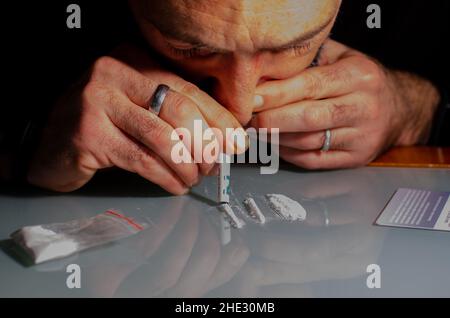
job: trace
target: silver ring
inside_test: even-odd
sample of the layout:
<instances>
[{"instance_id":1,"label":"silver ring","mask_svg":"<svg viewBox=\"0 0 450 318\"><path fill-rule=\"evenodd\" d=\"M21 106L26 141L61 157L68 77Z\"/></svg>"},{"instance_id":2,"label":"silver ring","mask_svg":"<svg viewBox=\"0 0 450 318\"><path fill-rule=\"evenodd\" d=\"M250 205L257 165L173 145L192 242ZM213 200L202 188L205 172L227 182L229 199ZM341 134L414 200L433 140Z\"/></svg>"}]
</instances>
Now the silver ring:
<instances>
[{"instance_id":1,"label":"silver ring","mask_svg":"<svg viewBox=\"0 0 450 318\"><path fill-rule=\"evenodd\" d=\"M170 89L170 87L166 85L162 84L157 87L157 88L151 100L149 110L152 110L158 116L160 112L164 101L166 97L167 93Z\"/></svg>"},{"instance_id":2,"label":"silver ring","mask_svg":"<svg viewBox=\"0 0 450 318\"><path fill-rule=\"evenodd\" d=\"M330 150L331 144L331 130L329 129L328 128L325 132L325 140L323 145L321 149L322 152L326 152Z\"/></svg>"}]
</instances>

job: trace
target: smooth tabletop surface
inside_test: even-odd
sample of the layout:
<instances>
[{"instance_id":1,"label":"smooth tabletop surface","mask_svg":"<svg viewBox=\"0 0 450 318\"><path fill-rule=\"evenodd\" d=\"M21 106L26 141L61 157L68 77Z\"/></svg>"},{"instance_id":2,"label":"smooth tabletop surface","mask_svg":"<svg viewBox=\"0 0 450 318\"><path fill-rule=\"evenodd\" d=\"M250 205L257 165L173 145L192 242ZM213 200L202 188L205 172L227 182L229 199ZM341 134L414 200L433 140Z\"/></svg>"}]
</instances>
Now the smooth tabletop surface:
<instances>
[{"instance_id":1,"label":"smooth tabletop surface","mask_svg":"<svg viewBox=\"0 0 450 318\"><path fill-rule=\"evenodd\" d=\"M260 175L258 166L235 166L231 169L232 203L238 203L249 193L259 200L266 194L274 193L286 195L302 204L309 213L304 223L291 223L273 219L263 226L254 223L244 215L240 215L247 224L243 229L226 230L226 223L215 207L217 189L216 178L208 177L187 196L173 197L135 176L120 172L111 172L100 175L84 188L71 194L55 194L44 191L3 189L0 195L0 240L3 246L0 250L0 297L284 297L450 297L450 233L380 227L373 225L375 220L396 190L402 187L444 191L450 191L450 170L440 169L372 168L326 172L307 172L289 167L282 168L276 175ZM9 234L23 226L67 221L95 215L112 208L131 216L143 216L150 220L151 226L137 235L59 260L28 267L24 266L7 252ZM81 289L66 288L66 266L77 263L81 269ZM381 289L367 288L367 267L371 264L378 264L381 270Z\"/></svg>"}]
</instances>

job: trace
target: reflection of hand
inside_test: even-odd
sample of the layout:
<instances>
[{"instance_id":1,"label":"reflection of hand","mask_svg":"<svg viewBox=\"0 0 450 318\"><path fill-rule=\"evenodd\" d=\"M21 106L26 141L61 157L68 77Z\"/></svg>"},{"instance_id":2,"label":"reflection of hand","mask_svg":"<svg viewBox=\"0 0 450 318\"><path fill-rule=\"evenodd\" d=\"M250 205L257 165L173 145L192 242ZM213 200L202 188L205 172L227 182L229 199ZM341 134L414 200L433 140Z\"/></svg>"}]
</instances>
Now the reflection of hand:
<instances>
[{"instance_id":1,"label":"reflection of hand","mask_svg":"<svg viewBox=\"0 0 450 318\"><path fill-rule=\"evenodd\" d=\"M384 193L383 189L381 185L386 184L386 180L378 174L376 170L369 170L344 170L329 172L325 174L319 173L310 174L306 173L298 177L285 178L273 185L271 191L275 193L282 193L298 201L304 206L308 213L304 224L308 226L325 226L327 222L329 226L369 223L373 221L374 215L382 209L387 199L382 193Z\"/></svg>"},{"instance_id":2,"label":"reflection of hand","mask_svg":"<svg viewBox=\"0 0 450 318\"><path fill-rule=\"evenodd\" d=\"M103 268L100 273L91 272L92 287L99 296L109 295L145 297L163 296L170 297L199 297L229 281L239 270L247 260L249 252L239 236L234 236L228 246L222 247L220 240L220 233L202 212L198 212L185 197L175 200L173 208L161 214L159 220L153 220L154 225L149 229L141 233L138 241L134 240L130 248L139 251L146 259L145 264L110 265L110 271Z\"/></svg>"},{"instance_id":3,"label":"reflection of hand","mask_svg":"<svg viewBox=\"0 0 450 318\"><path fill-rule=\"evenodd\" d=\"M276 290L280 284L296 284L303 287L296 291L303 295L308 293L308 283L321 281L352 278L363 274L369 264L375 263L378 256L380 242L376 240L380 236L375 236L374 232L354 225L343 225L338 228L330 228L326 230L320 230L313 232L309 230L301 231L293 231L289 234L279 234L267 233L263 236L258 235L252 243L252 258L232 281L229 288L235 290L237 296L257 296L271 295L270 289L274 288Z\"/></svg>"},{"instance_id":4,"label":"reflection of hand","mask_svg":"<svg viewBox=\"0 0 450 318\"><path fill-rule=\"evenodd\" d=\"M310 169L327 169L344 168L364 165L371 161L384 150L394 145L413 145L424 141L438 101L437 90L428 82L410 74L388 70L369 57L329 39L325 43L319 66L308 69L296 76L285 80L267 81L257 88L256 94L263 96L264 104L251 123L255 128L280 128L280 157L292 163ZM327 128L332 132L330 152L321 152Z\"/></svg>"},{"instance_id":5,"label":"reflection of hand","mask_svg":"<svg viewBox=\"0 0 450 318\"><path fill-rule=\"evenodd\" d=\"M32 184L58 191L71 191L81 187L90 180L97 170L114 166L136 173L175 194L185 193L189 187L197 183L201 175L208 174L214 165L209 157L206 161L200 146L194 147L194 120L202 121L202 128L212 127L220 129L225 137L225 128L240 128L239 122L223 107L205 93L176 75L162 69L145 54L132 47L127 47L117 52L122 58L104 57L97 60L92 67L86 79L65 95L56 106L50 118L30 168L28 178ZM184 128L190 131L191 139L183 138L185 153L202 159L200 163L176 163L171 157L174 144L180 144L180 140L172 140L171 136L178 136L173 128ZM172 89L167 95L159 116L148 110L149 103L159 83L169 85ZM237 152L245 150L236 148L234 144L229 149ZM217 141L212 135L212 140L206 143Z\"/></svg>"},{"instance_id":6,"label":"reflection of hand","mask_svg":"<svg viewBox=\"0 0 450 318\"><path fill-rule=\"evenodd\" d=\"M356 173L349 171L339 171L326 174L326 183L320 176L305 174L298 180L289 180L279 185L284 189L291 189L284 194L294 197L305 197L308 215L304 225L295 224L279 225L285 227L282 231L265 231L263 235L258 231L246 233L250 242L252 258L232 281L233 287L244 296L252 295L257 296L271 295L272 289L278 294L283 291L276 285L283 284L300 284L299 289L295 288L293 292L303 295L309 295L307 283L325 280L352 278L364 274L367 266L376 262L382 241L379 228L371 227L373 221L387 199L379 195L379 180L375 171L367 170ZM328 208L329 226L325 227L323 213L320 202ZM296 186L290 185L291 181Z\"/></svg>"}]
</instances>

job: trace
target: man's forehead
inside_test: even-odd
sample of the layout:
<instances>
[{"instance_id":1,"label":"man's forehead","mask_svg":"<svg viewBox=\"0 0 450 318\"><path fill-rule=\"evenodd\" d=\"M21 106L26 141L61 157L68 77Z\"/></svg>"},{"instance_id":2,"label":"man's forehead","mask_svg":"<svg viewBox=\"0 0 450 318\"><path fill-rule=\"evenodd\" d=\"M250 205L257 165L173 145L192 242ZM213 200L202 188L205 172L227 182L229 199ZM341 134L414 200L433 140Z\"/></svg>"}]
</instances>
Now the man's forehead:
<instances>
[{"instance_id":1,"label":"man's forehead","mask_svg":"<svg viewBox=\"0 0 450 318\"><path fill-rule=\"evenodd\" d=\"M340 0L194 0L179 0L151 1L147 0L147 4L144 9L144 14L152 24L156 26L163 34L178 40L199 44L226 50L234 50L238 49L251 50L269 47L276 47L281 46L304 34L306 35L331 21L336 14Z\"/></svg>"}]
</instances>

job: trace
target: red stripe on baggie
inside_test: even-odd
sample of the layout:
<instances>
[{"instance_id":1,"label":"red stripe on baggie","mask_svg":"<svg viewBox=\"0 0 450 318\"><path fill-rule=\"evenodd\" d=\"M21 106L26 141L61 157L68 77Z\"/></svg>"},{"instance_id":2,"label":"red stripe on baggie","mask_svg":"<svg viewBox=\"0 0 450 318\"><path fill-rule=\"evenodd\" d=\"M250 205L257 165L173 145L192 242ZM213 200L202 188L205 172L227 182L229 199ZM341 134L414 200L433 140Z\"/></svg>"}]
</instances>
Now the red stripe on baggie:
<instances>
[{"instance_id":1,"label":"red stripe on baggie","mask_svg":"<svg viewBox=\"0 0 450 318\"><path fill-rule=\"evenodd\" d=\"M136 223L131 219L117 212L110 210L109 210L104 213L109 214L110 214L117 217L122 219L126 221L135 228L140 231L143 230L143 227L140 225Z\"/></svg>"}]
</instances>

